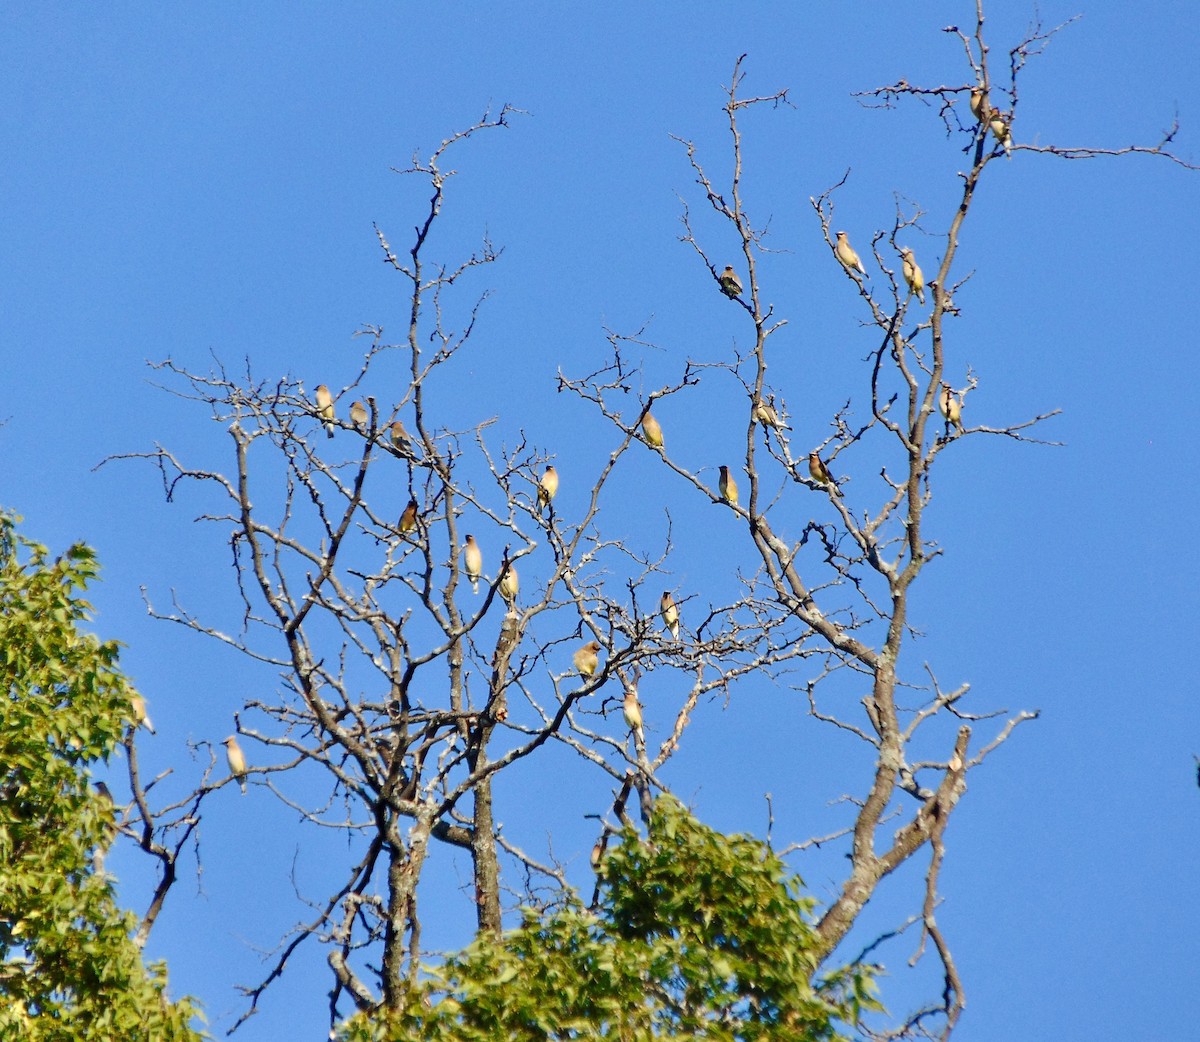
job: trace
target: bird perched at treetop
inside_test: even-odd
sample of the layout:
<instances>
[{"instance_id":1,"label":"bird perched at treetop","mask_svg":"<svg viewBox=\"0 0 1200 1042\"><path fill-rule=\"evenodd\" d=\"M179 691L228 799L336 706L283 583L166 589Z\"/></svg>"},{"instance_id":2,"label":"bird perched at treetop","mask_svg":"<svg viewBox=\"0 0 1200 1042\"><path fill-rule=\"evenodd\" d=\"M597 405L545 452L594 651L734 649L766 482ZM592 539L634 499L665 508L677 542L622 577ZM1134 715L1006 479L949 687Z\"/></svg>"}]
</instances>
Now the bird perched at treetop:
<instances>
[{"instance_id":1,"label":"bird perched at treetop","mask_svg":"<svg viewBox=\"0 0 1200 1042\"><path fill-rule=\"evenodd\" d=\"M498 585L498 590L501 596L511 607L515 602L519 589L519 578L515 567L512 563L505 561L503 574Z\"/></svg>"},{"instance_id":2,"label":"bird perched at treetop","mask_svg":"<svg viewBox=\"0 0 1200 1042\"><path fill-rule=\"evenodd\" d=\"M792 430L787 425L782 423L774 406L774 396L772 394L765 402L761 398L756 400L753 407L753 419L762 425L764 429L770 428L777 430Z\"/></svg>"},{"instance_id":3,"label":"bird perched at treetop","mask_svg":"<svg viewBox=\"0 0 1200 1042\"><path fill-rule=\"evenodd\" d=\"M997 109L992 108L989 119L989 128L996 141L1003 146L1007 157L1011 159L1013 145L1010 127L1003 114Z\"/></svg>"},{"instance_id":4,"label":"bird perched at treetop","mask_svg":"<svg viewBox=\"0 0 1200 1042\"><path fill-rule=\"evenodd\" d=\"M152 734L156 734L155 729L148 715L145 700L141 695L135 692L130 696L130 700L133 711L135 722L135 726L143 726Z\"/></svg>"},{"instance_id":5,"label":"bird perched at treetop","mask_svg":"<svg viewBox=\"0 0 1200 1042\"><path fill-rule=\"evenodd\" d=\"M362 401L355 400L351 405L349 412L350 418L355 427L361 430L365 430L367 426L369 417L368 410Z\"/></svg>"},{"instance_id":6,"label":"bird perched at treetop","mask_svg":"<svg viewBox=\"0 0 1200 1042\"><path fill-rule=\"evenodd\" d=\"M245 776L247 769L245 758L235 736L231 735L222 741L226 748L227 760L231 775L238 781L242 794L245 795L247 791Z\"/></svg>"},{"instance_id":7,"label":"bird perched at treetop","mask_svg":"<svg viewBox=\"0 0 1200 1042\"><path fill-rule=\"evenodd\" d=\"M960 433L964 430L961 418L962 410L962 403L960 398L955 396L948 384L943 383L941 392L938 397L938 405L939 411L946 421L948 425L953 427Z\"/></svg>"},{"instance_id":8,"label":"bird perched at treetop","mask_svg":"<svg viewBox=\"0 0 1200 1042\"><path fill-rule=\"evenodd\" d=\"M408 458L413 458L412 441L402 422L396 419L390 426L389 431L390 441L393 448L399 455Z\"/></svg>"},{"instance_id":9,"label":"bird perched at treetop","mask_svg":"<svg viewBox=\"0 0 1200 1042\"><path fill-rule=\"evenodd\" d=\"M738 276L734 271L731 265L727 265L723 270L718 279L721 288L725 295L731 299L735 299L743 293L743 286Z\"/></svg>"},{"instance_id":10,"label":"bird perched at treetop","mask_svg":"<svg viewBox=\"0 0 1200 1042\"><path fill-rule=\"evenodd\" d=\"M580 647L573 655L573 663L576 670L583 677L592 677L595 673L599 664L598 656L601 646L598 642L594 640Z\"/></svg>"},{"instance_id":11,"label":"bird perched at treetop","mask_svg":"<svg viewBox=\"0 0 1200 1042\"><path fill-rule=\"evenodd\" d=\"M923 306L925 302L924 288L925 284L923 274L913 255L911 248L905 247L901 251L903 276L911 293L915 294Z\"/></svg>"},{"instance_id":12,"label":"bird perched at treetop","mask_svg":"<svg viewBox=\"0 0 1200 1042\"><path fill-rule=\"evenodd\" d=\"M636 689L628 685L625 689L623 704L623 716L628 726L635 733L638 745L644 745L643 719L641 709L637 697Z\"/></svg>"},{"instance_id":13,"label":"bird perched at treetop","mask_svg":"<svg viewBox=\"0 0 1200 1042\"><path fill-rule=\"evenodd\" d=\"M315 394L319 415L323 422L327 437L331 439L334 435L334 427L335 413L332 396L327 385L321 384L316 387Z\"/></svg>"},{"instance_id":14,"label":"bird perched at treetop","mask_svg":"<svg viewBox=\"0 0 1200 1042\"><path fill-rule=\"evenodd\" d=\"M409 502L402 513L398 526L399 530L402 534L407 534L416 528L419 507L415 498L410 498Z\"/></svg>"},{"instance_id":15,"label":"bird perched at treetop","mask_svg":"<svg viewBox=\"0 0 1200 1042\"><path fill-rule=\"evenodd\" d=\"M727 465L720 465L719 490L723 499L734 506L738 506L738 488L735 480L729 472Z\"/></svg>"},{"instance_id":16,"label":"bird perched at treetop","mask_svg":"<svg viewBox=\"0 0 1200 1042\"><path fill-rule=\"evenodd\" d=\"M537 502L539 510L548 507L556 494L559 482L555 466L547 465L538 483Z\"/></svg>"},{"instance_id":17,"label":"bird perched at treetop","mask_svg":"<svg viewBox=\"0 0 1200 1042\"><path fill-rule=\"evenodd\" d=\"M463 551L464 573L467 579L471 582L473 593L478 594L479 590L479 581L482 571L482 554L477 542L472 534L467 534Z\"/></svg>"},{"instance_id":18,"label":"bird perched at treetop","mask_svg":"<svg viewBox=\"0 0 1200 1042\"><path fill-rule=\"evenodd\" d=\"M838 231L836 234L835 255L837 259L847 271L856 270L865 277L870 277L866 271L858 254L850 245L845 231Z\"/></svg>"},{"instance_id":19,"label":"bird perched at treetop","mask_svg":"<svg viewBox=\"0 0 1200 1042\"><path fill-rule=\"evenodd\" d=\"M660 614L673 640L678 640L680 631L680 617L677 605L669 591L664 591L660 600Z\"/></svg>"},{"instance_id":20,"label":"bird perched at treetop","mask_svg":"<svg viewBox=\"0 0 1200 1042\"><path fill-rule=\"evenodd\" d=\"M970 110L978 122L982 123L985 116L990 110L986 92L982 88L977 86L971 90L970 99Z\"/></svg>"},{"instance_id":21,"label":"bird perched at treetop","mask_svg":"<svg viewBox=\"0 0 1200 1042\"><path fill-rule=\"evenodd\" d=\"M646 442L651 446L657 448L662 448L664 444L662 429L658 421L650 412L646 412L641 422L642 429Z\"/></svg>"},{"instance_id":22,"label":"bird perched at treetop","mask_svg":"<svg viewBox=\"0 0 1200 1042\"><path fill-rule=\"evenodd\" d=\"M837 486L828 468L820 458L819 454L815 451L810 453L808 459L810 475L814 481L820 484L830 486L835 495L841 495L841 491Z\"/></svg>"}]
</instances>

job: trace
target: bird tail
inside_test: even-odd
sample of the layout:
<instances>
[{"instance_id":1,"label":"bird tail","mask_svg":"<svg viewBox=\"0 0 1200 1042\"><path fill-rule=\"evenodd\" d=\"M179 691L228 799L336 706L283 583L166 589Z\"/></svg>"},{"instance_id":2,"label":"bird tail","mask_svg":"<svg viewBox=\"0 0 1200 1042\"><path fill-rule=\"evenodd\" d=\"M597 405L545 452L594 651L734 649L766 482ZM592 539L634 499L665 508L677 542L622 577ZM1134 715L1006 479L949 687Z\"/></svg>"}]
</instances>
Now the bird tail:
<instances>
[{"instance_id":1,"label":"bird tail","mask_svg":"<svg viewBox=\"0 0 1200 1042\"><path fill-rule=\"evenodd\" d=\"M246 795L248 790L244 778L239 777L239 784L241 791L242 795Z\"/></svg>"},{"instance_id":2,"label":"bird tail","mask_svg":"<svg viewBox=\"0 0 1200 1042\"><path fill-rule=\"evenodd\" d=\"M916 290L918 299L921 305L925 305L925 296L923 288Z\"/></svg>"},{"instance_id":3,"label":"bird tail","mask_svg":"<svg viewBox=\"0 0 1200 1042\"><path fill-rule=\"evenodd\" d=\"M334 438L334 429L332 424L326 423L325 425L326 435L328 439Z\"/></svg>"},{"instance_id":4,"label":"bird tail","mask_svg":"<svg viewBox=\"0 0 1200 1042\"><path fill-rule=\"evenodd\" d=\"M478 595L479 591L479 582L478 578L472 580L472 589L474 594Z\"/></svg>"}]
</instances>

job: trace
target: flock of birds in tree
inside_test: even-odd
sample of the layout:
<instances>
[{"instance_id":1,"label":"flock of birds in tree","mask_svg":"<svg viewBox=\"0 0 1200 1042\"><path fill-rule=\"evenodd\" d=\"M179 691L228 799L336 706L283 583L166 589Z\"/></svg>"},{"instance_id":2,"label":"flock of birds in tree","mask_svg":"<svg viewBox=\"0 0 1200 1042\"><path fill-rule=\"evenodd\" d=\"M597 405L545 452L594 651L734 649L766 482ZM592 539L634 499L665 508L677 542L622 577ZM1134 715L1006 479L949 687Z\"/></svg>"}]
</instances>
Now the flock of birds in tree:
<instances>
[{"instance_id":1,"label":"flock of birds in tree","mask_svg":"<svg viewBox=\"0 0 1200 1042\"><path fill-rule=\"evenodd\" d=\"M986 92L978 87L971 91L970 110L980 124L986 123L992 135L1011 159L1012 137L1005 114L989 105ZM473 534L467 534L462 551L463 573L477 595L483 572L483 554ZM902 274L910 293L924 306L926 282L910 247L901 247ZM870 277L844 231L837 231L833 249L835 257L847 273ZM574 672L587 681L599 670L600 643L594 640L582 645L573 655ZM316 411L328 438L333 438L337 424L334 400L328 386L322 383L315 390ZM623 705L623 717L640 744L644 743L643 722L635 685L626 684ZM943 382L937 405L948 426L962 431L962 400ZM843 495L825 462L815 450L808 455L808 469L812 481L836 496ZM547 465L536 486L536 501L539 512L550 507L560 484L555 466ZM516 565L505 559L496 589L511 610L520 589ZM772 397L754 402L753 419L764 427L778 431L792 429L780 420ZM224 740L230 772L245 793L246 760L233 734ZM680 611L669 590L663 592L659 609L664 626L676 642L680 633ZM401 421L393 421L387 431L393 451L404 458L415 459L412 440ZM648 410L641 419L641 430L647 444L659 450L664 448L664 434L658 421ZM719 467L718 491L722 499L735 507L739 505L737 482L726 465ZM721 289L730 300L741 297L743 284L732 266L726 266L717 278ZM418 528L420 507L415 498L410 498L396 527L403 536ZM372 418L366 404L358 399L350 405L349 418L356 429L365 433ZM135 711L138 721L152 730L140 696Z\"/></svg>"}]
</instances>

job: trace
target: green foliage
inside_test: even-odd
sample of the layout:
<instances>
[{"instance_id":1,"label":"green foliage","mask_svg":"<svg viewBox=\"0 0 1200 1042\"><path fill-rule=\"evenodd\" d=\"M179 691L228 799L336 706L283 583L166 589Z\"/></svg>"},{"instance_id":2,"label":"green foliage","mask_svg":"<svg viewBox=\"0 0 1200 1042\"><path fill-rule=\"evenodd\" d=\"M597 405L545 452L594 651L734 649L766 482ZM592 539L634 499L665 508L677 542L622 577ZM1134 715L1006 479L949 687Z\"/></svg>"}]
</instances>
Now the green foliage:
<instances>
[{"instance_id":1,"label":"green foliage","mask_svg":"<svg viewBox=\"0 0 1200 1042\"><path fill-rule=\"evenodd\" d=\"M814 904L771 851L752 837L726 837L700 824L672 797L660 796L644 840L630 829L602 861L602 901L594 914L577 904L542 917L528 910L523 925L497 941L484 936L409 991L403 1009L357 1017L342 1028L342 1042L406 1042L417 1039L474 1042L498 1039L611 1039L626 1042L667 1038L809 1042L842 1039L839 1028L856 1022L863 1010L878 1010L868 967L852 967L818 979L815 937L808 920Z\"/></svg>"},{"instance_id":2,"label":"green foliage","mask_svg":"<svg viewBox=\"0 0 1200 1042\"><path fill-rule=\"evenodd\" d=\"M79 595L98 572L93 550L79 544L51 562L45 548L18 535L15 516L0 511L0 1039L28 1042L76 1042L80 1040L199 1040L189 1025L196 1011L187 999L173 1004L165 997L166 973L162 965L145 966L132 937L135 919L116 906L110 880L93 860L112 840L112 805L89 785L86 765L107 759L133 722L132 687L117 667L118 645L79 632L91 608Z\"/></svg>"}]
</instances>

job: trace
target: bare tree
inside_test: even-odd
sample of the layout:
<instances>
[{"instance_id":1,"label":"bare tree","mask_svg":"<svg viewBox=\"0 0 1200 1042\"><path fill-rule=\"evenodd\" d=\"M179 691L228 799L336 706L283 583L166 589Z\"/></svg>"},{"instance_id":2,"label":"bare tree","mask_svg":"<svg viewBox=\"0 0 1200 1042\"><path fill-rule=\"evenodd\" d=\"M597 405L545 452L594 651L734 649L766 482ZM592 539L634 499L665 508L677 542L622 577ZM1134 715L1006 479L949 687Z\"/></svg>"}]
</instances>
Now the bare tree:
<instances>
[{"instance_id":1,"label":"bare tree","mask_svg":"<svg viewBox=\"0 0 1200 1042\"><path fill-rule=\"evenodd\" d=\"M309 388L291 376L271 380L162 362L180 395L203 402L230 434L232 470L196 469L165 447L143 455L159 466L168 500L184 480L214 489L224 504L203 519L230 528L232 565L244 612L231 633L176 607L160 616L211 636L279 673L278 695L248 702L236 722L252 751L249 775L317 826L354 837L339 883L280 947L264 980L249 989L247 1017L301 943L324 943L334 978L329 1015L394 1006L419 969L421 875L434 842L468 851L473 867L477 930L495 935L502 927L501 851L550 888L568 888L561 866L529 855L499 833L492 787L496 775L553 741L611 779L615 797L597 851L635 791L644 813L701 700L765 679L794 686L816 725L847 733L870 749L872 770L847 800L848 870L816 927L827 959L843 944L882 881L914 857L926 865L913 919L941 962L942 995L883 1036L950 1034L963 1008L963 984L935 914L946 827L973 770L1037 712L969 707L969 685L945 690L932 667L908 664L910 598L927 564L942 552L925 525L939 459L986 436L1029 441L1050 411L991 427L972 421L970 396L984 376L946 362L964 275L956 265L958 247L991 164L1007 154L1042 153L1074 159L1143 151L1179 162L1167 145L1088 149L1021 142L1017 86L1021 70L1055 32L1036 25L1010 53L1004 77L992 77L980 2L973 33L947 28L963 42L967 81L925 89L903 81L860 94L871 105L929 101L970 162L957 205L941 220L941 260L910 253L914 228L928 232L936 219L903 202L858 255L834 222L840 183L812 197L813 227L845 274L867 330L861 374L820 442L803 442L788 423L785 390L767 379L773 336L783 327L758 270L766 233L744 200L742 118L749 109L788 106L788 91L743 97L743 59L736 62L724 104L730 151L722 176L683 138L703 214L684 204L682 240L720 291L744 314L746 346L729 359L686 358L673 382L640 396L642 335L611 334L605 362L582 376L559 372L559 388L611 430L611 451L595 474L571 476L591 493L580 517L558 514L553 456L486 417L465 430L442 427L429 403L451 360L468 349L486 292L461 302L467 285L501 254L486 238L474 254L453 263L431 260L430 237L448 196L451 152L477 136L507 127L514 109L488 114L400 172L429 185L429 204L402 250L376 228L383 259L406 285L412 305L406 337L394 344L367 326L360 365L341 388ZM732 513L754 562L733 598L715 604L670 582L671 524L650 556L624 543L609 483L633 451L650 454L679 494ZM653 413L656 404L693 395L701 381L720 381L743 399L744 456L712 486L699 462L674 448ZM671 724L661 741L648 742L639 718L639 685L652 674L669 677ZM140 797L124 823L154 853L155 815ZM742 254L730 267L713 257L714 229L734 232ZM598 662L555 673L551 662L594 642ZM824 694L833 680L862 692L854 712ZM182 801L171 826L186 838L200 805ZM323 800L297 796L298 780L321 778Z\"/></svg>"}]
</instances>

